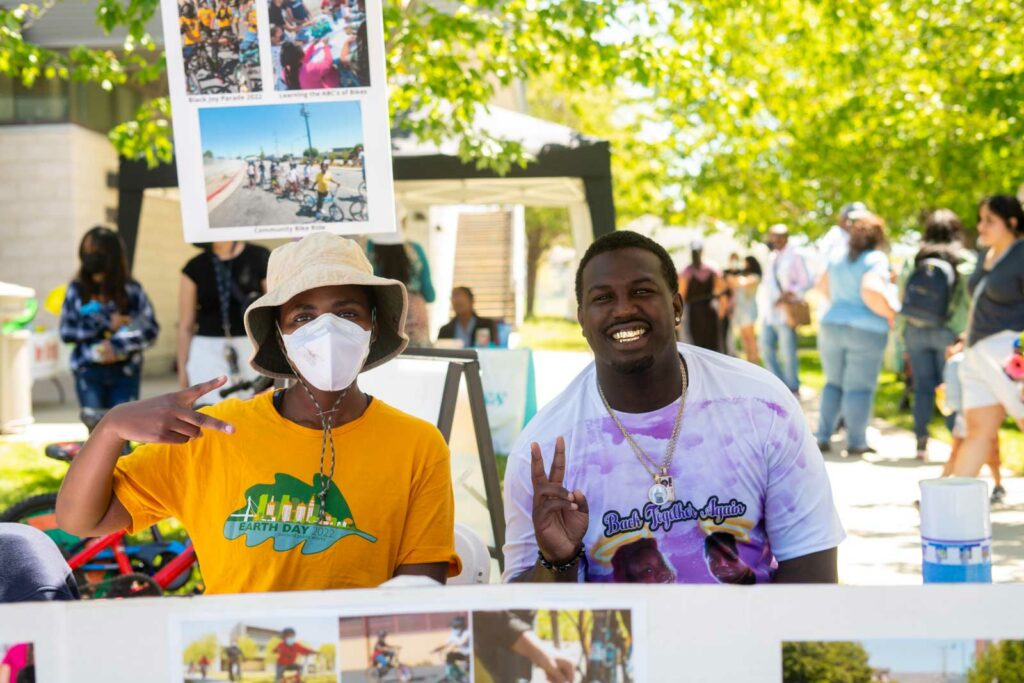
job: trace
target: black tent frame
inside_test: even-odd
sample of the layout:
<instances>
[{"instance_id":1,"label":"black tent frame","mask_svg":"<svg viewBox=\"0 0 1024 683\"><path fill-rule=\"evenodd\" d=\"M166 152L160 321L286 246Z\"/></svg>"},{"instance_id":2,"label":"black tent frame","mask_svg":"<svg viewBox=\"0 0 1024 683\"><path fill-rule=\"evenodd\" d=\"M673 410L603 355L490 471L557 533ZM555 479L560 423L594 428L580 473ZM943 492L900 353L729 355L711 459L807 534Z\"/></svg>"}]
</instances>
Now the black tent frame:
<instances>
[{"instance_id":1,"label":"black tent frame","mask_svg":"<svg viewBox=\"0 0 1024 683\"><path fill-rule=\"evenodd\" d=\"M615 230L615 210L612 193L610 146L605 141L581 142L575 146L548 145L541 149L535 160L523 167L513 167L505 176L488 169L481 169L456 157L440 154L420 156L404 156L397 153L393 158L394 181L549 178L570 177L582 179L595 239ZM178 182L175 163L163 164L151 169L143 162L121 158L117 183L119 196L117 227L127 247L129 263L133 263L136 248L144 193L146 189L178 187Z\"/></svg>"}]
</instances>

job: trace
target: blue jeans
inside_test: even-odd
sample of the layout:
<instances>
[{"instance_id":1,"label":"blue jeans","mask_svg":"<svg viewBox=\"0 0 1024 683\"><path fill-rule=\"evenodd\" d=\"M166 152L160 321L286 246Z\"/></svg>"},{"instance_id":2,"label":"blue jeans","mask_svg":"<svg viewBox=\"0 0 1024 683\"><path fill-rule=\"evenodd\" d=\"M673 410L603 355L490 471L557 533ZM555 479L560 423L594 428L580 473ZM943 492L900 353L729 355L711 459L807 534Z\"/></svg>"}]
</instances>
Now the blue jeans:
<instances>
[{"instance_id":1,"label":"blue jeans","mask_svg":"<svg viewBox=\"0 0 1024 683\"><path fill-rule=\"evenodd\" d=\"M913 407L914 429L915 434L919 439L928 437L928 425L935 411L935 391L937 386L942 384L945 365L945 350L955 339L953 332L944 328L919 328L907 325L904 334L904 342L909 358L912 373L914 394Z\"/></svg>"},{"instance_id":2,"label":"blue jeans","mask_svg":"<svg viewBox=\"0 0 1024 683\"><path fill-rule=\"evenodd\" d=\"M107 365L87 364L80 367L74 373L76 391L81 408L108 409L120 404L136 400L139 398L141 368L126 362Z\"/></svg>"},{"instance_id":3,"label":"blue jeans","mask_svg":"<svg viewBox=\"0 0 1024 683\"><path fill-rule=\"evenodd\" d=\"M766 323L762 329L760 341L761 345L761 352L768 369L783 382L793 392L798 391L800 386L798 373L797 340L796 330L788 325ZM781 356L781 365L778 357Z\"/></svg>"},{"instance_id":4,"label":"blue jeans","mask_svg":"<svg viewBox=\"0 0 1024 683\"><path fill-rule=\"evenodd\" d=\"M819 332L818 346L826 381L821 398L819 426L817 436L819 442L828 443L836 428L841 415L848 433L847 448L866 448L866 430L872 414L873 402L889 333L867 331L846 325L822 324Z\"/></svg>"}]
</instances>

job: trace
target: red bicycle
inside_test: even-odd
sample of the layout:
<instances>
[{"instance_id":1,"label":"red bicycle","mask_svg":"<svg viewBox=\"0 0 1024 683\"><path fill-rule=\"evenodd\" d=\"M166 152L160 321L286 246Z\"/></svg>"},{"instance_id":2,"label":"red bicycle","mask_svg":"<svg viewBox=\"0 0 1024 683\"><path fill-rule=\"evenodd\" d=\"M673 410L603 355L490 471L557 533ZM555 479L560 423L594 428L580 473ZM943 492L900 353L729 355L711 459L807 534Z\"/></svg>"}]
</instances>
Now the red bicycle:
<instances>
[{"instance_id":1,"label":"red bicycle","mask_svg":"<svg viewBox=\"0 0 1024 683\"><path fill-rule=\"evenodd\" d=\"M166 591L180 590L191 577L197 559L191 542L167 541L156 526L149 528L154 541L135 544L126 541L127 532L123 530L97 538L83 539L67 533L56 525L56 493L46 493L25 499L13 505L0 516L0 522L11 522L28 524L46 533L61 550L74 573L82 596L115 598L162 595ZM70 463L84 442L62 442L48 445L44 450L47 457ZM102 416L102 412L83 410L82 419L90 431Z\"/></svg>"}]
</instances>

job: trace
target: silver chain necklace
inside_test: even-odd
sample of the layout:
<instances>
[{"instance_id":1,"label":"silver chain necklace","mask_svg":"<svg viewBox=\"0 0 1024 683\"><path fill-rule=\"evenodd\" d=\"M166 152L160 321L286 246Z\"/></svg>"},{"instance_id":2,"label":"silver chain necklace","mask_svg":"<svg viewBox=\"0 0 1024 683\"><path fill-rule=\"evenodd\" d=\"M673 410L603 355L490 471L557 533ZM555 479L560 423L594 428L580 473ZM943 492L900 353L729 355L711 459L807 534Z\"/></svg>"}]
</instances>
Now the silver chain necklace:
<instances>
[{"instance_id":1,"label":"silver chain necklace","mask_svg":"<svg viewBox=\"0 0 1024 683\"><path fill-rule=\"evenodd\" d=\"M654 482L648 491L648 499L655 505L662 506L676 500L673 478L669 472L674 455L678 438L680 434L688 387L688 373L685 364L680 357L680 371L682 386L679 406L674 422L672 434L666 447L664 459L660 465L638 444L616 415L605 396L599 380L595 377L599 394L608 413L630 446L639 462L652 477Z\"/></svg>"},{"instance_id":2,"label":"silver chain necklace","mask_svg":"<svg viewBox=\"0 0 1024 683\"><path fill-rule=\"evenodd\" d=\"M318 522L323 523L327 517L326 500L334 475L336 464L336 452L333 434L333 416L342 399L347 395L348 390L343 391L336 400L330 410L325 412L321 407L313 394L303 380L299 378L298 383L303 387L316 409L321 420L322 430L322 440L319 467L320 489L317 495L320 504L319 508ZM331 459L329 473L325 476L324 466L328 441L330 445Z\"/></svg>"}]
</instances>

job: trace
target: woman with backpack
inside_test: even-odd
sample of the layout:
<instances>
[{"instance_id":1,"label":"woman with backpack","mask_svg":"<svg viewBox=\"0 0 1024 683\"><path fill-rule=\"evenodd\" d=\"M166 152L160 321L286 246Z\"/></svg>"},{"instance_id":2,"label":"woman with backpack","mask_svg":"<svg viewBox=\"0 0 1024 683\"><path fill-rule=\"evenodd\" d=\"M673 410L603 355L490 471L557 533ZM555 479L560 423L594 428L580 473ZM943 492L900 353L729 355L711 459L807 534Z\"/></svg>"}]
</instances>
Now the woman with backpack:
<instances>
[{"instance_id":1,"label":"woman with backpack","mask_svg":"<svg viewBox=\"0 0 1024 683\"><path fill-rule=\"evenodd\" d=\"M914 430L917 442L917 459L926 460L929 435L928 427L934 413L936 388L941 384L946 360L946 351L966 328L969 302L967 282L975 266L975 257L962 247L963 224L958 216L950 209L938 209L925 218L921 247L913 259L907 261L899 279L902 302L900 321L903 327L903 338L912 371L914 396L913 405Z\"/></svg>"},{"instance_id":2,"label":"woman with backpack","mask_svg":"<svg viewBox=\"0 0 1024 683\"><path fill-rule=\"evenodd\" d=\"M987 248L979 258L978 266L968 282L971 304L966 333L966 347L960 371L967 431L954 467L954 476L976 476L989 456L992 442L1008 415L1024 430L1024 404L1017 385L1003 372L1003 364L1013 351L1013 342L1024 330L1024 217L1024 210L1016 196L996 195L983 199L978 208L978 240L980 245Z\"/></svg>"}]
</instances>

